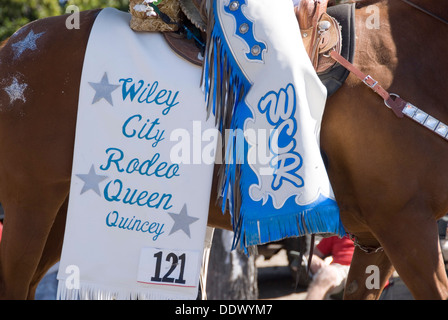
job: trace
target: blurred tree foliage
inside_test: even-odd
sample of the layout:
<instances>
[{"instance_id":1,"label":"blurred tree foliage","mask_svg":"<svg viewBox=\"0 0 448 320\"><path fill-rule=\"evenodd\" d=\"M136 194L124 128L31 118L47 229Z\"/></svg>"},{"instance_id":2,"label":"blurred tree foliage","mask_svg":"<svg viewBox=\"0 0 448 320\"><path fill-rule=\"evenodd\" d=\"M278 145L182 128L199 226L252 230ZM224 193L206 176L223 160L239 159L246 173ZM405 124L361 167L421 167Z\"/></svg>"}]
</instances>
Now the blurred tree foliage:
<instances>
[{"instance_id":1,"label":"blurred tree foliage","mask_svg":"<svg viewBox=\"0 0 448 320\"><path fill-rule=\"evenodd\" d=\"M0 0L0 42L11 35L22 26L34 20L50 16L65 14L67 6L72 5L76 5L81 11L90 9L108 7L114 7L124 11L128 11L129 0ZM329 4L334 4L361 1L359 0L329 0Z\"/></svg>"},{"instance_id":2,"label":"blurred tree foliage","mask_svg":"<svg viewBox=\"0 0 448 320\"><path fill-rule=\"evenodd\" d=\"M128 11L129 0L45 0L0 0L0 41L4 40L25 24L34 20L50 16L65 14L67 5L77 5L81 11L90 9L108 7L114 7L126 11Z\"/></svg>"}]
</instances>

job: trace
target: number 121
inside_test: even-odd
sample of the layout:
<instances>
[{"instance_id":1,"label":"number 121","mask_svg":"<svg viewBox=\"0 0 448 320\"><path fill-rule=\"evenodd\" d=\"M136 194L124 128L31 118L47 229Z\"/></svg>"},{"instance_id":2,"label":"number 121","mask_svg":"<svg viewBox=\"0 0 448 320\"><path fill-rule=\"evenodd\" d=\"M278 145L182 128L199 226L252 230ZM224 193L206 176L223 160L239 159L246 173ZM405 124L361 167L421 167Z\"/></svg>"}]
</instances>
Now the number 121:
<instances>
[{"instance_id":1,"label":"number 121","mask_svg":"<svg viewBox=\"0 0 448 320\"><path fill-rule=\"evenodd\" d=\"M151 281L158 282L163 282L181 284L185 284L186 281L183 279L185 267L186 257L185 253L178 256L174 253L171 252L167 254L165 261L171 262L171 266L164 276L161 279L161 268L163 252L160 251L154 254L154 256L157 260L156 259L156 264L154 277L151 277ZM170 276L176 269L180 264L180 271L177 279ZM179 261L180 259L180 263L179 265Z\"/></svg>"}]
</instances>

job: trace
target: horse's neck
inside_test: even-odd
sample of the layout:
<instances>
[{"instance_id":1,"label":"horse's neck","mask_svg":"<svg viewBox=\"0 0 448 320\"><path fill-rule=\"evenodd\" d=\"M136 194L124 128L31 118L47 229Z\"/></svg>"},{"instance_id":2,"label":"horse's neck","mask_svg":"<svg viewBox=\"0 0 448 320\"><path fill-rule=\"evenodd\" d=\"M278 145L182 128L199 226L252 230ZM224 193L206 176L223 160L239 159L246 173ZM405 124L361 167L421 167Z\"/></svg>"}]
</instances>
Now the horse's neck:
<instances>
[{"instance_id":1,"label":"horse's neck","mask_svg":"<svg viewBox=\"0 0 448 320\"><path fill-rule=\"evenodd\" d=\"M433 0L408 0L404 2L408 2L415 5L420 11L429 13L437 16L443 19L448 21L448 1L446 0L435 1Z\"/></svg>"},{"instance_id":2,"label":"horse's neck","mask_svg":"<svg viewBox=\"0 0 448 320\"><path fill-rule=\"evenodd\" d=\"M423 8L427 9L443 7L447 7L448 2L443 0L439 1L429 0L408 0L406 1L422 7Z\"/></svg>"},{"instance_id":3,"label":"horse's neck","mask_svg":"<svg viewBox=\"0 0 448 320\"><path fill-rule=\"evenodd\" d=\"M394 76L394 83L407 88L398 94L412 100L412 102L422 107L430 114L434 112L434 116L441 116L441 110L443 109L444 114L441 120L448 121L448 106L445 101L443 91L446 85L438 79L443 78L445 70L448 70L448 60L444 57L447 46L445 37L440 36L448 33L448 25L430 15L434 15L441 19L448 20L448 0L439 1L423 0L407 0L422 8L418 9L400 0L384 0L381 14L387 15L388 23L390 27L390 34L385 33L382 43L388 43L392 49L392 56L388 60L393 62L390 69ZM423 14L422 10L429 11Z\"/></svg>"}]
</instances>

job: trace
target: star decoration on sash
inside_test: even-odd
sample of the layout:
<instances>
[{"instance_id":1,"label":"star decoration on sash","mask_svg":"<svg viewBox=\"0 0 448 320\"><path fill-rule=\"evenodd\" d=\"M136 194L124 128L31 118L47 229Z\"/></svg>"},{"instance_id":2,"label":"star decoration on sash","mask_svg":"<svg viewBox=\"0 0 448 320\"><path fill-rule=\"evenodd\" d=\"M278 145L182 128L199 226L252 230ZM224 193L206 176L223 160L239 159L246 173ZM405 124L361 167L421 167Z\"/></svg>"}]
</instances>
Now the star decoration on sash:
<instances>
[{"instance_id":1,"label":"star decoration on sash","mask_svg":"<svg viewBox=\"0 0 448 320\"><path fill-rule=\"evenodd\" d=\"M93 164L87 174L76 174L77 177L84 181L84 185L80 193L81 194L82 194L89 190L92 190L99 195L100 195L99 183L108 178L107 176L101 175L96 174L95 169Z\"/></svg>"},{"instance_id":2,"label":"star decoration on sash","mask_svg":"<svg viewBox=\"0 0 448 320\"><path fill-rule=\"evenodd\" d=\"M200 219L198 218L190 216L189 215L188 217L186 204L184 204L183 208L179 214L173 213L168 212L168 213L175 222L171 230L169 235L170 235L179 230L180 230L184 231L186 235L190 238L191 238L190 230L189 226L193 223Z\"/></svg>"},{"instance_id":3,"label":"star decoration on sash","mask_svg":"<svg viewBox=\"0 0 448 320\"><path fill-rule=\"evenodd\" d=\"M99 83L89 82L90 86L95 90L95 95L93 99L92 104L94 104L100 100L105 99L109 104L113 106L113 103L111 93L119 87L119 85L110 84L108 78L107 73L105 72L100 82Z\"/></svg>"},{"instance_id":4,"label":"star decoration on sash","mask_svg":"<svg viewBox=\"0 0 448 320\"><path fill-rule=\"evenodd\" d=\"M30 50L33 51L37 49L36 40L42 36L45 32L40 32L42 33L35 34L33 30L31 30L23 40L17 42L12 44L12 47L14 51L14 58L16 59L20 57L22 53L26 50Z\"/></svg>"}]
</instances>

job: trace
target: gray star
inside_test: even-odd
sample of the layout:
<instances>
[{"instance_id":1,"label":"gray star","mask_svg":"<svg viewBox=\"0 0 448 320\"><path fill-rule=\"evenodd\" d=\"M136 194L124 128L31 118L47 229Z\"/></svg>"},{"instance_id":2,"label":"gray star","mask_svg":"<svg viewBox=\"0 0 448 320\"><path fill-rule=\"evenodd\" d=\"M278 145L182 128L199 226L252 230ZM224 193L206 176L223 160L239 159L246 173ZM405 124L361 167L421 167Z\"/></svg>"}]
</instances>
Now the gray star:
<instances>
[{"instance_id":1,"label":"gray star","mask_svg":"<svg viewBox=\"0 0 448 320\"><path fill-rule=\"evenodd\" d=\"M89 190L92 190L99 195L100 195L99 184L101 182L107 178L109 178L107 176L99 175L96 174L94 167L94 165L92 165L89 171L89 173L85 174L76 174L77 177L84 181L84 185L82 189L80 195Z\"/></svg>"},{"instance_id":2,"label":"gray star","mask_svg":"<svg viewBox=\"0 0 448 320\"><path fill-rule=\"evenodd\" d=\"M6 91L10 98L10 103L12 103L16 100L19 99L25 102L26 100L23 93L25 89L29 86L25 83L20 84L17 79L14 76L12 84L8 87L4 87L4 91Z\"/></svg>"},{"instance_id":3,"label":"gray star","mask_svg":"<svg viewBox=\"0 0 448 320\"><path fill-rule=\"evenodd\" d=\"M105 72L100 82L98 83L89 82L89 83L96 92L94 97L92 103L93 104L97 102L103 98L107 101L113 106L112 97L111 98L111 93L119 87L119 85L114 85L109 83L107 73Z\"/></svg>"},{"instance_id":4,"label":"gray star","mask_svg":"<svg viewBox=\"0 0 448 320\"><path fill-rule=\"evenodd\" d=\"M16 59L21 56L21 55L24 51L28 49L33 51L37 49L36 42L36 40L42 36L45 32L40 32L42 33L35 34L33 30L31 30L24 39L13 44L12 43L12 47L14 51L14 59Z\"/></svg>"},{"instance_id":5,"label":"gray star","mask_svg":"<svg viewBox=\"0 0 448 320\"><path fill-rule=\"evenodd\" d=\"M179 214L172 213L168 213L174 221L175 222L171 230L169 236L178 230L181 230L185 232L189 238L191 238L189 225L200 219L198 218L189 216L188 217L186 204L184 204L183 208Z\"/></svg>"}]
</instances>

